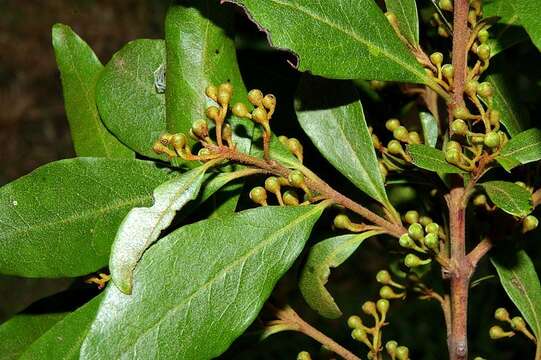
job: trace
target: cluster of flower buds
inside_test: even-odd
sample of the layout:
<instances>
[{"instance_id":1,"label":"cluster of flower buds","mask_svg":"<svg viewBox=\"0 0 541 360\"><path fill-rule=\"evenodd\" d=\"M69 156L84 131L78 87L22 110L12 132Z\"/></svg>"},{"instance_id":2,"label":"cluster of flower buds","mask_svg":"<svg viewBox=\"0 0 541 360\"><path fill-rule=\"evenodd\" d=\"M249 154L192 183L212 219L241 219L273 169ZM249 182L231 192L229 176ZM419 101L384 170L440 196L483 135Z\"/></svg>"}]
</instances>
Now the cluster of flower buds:
<instances>
[{"instance_id":1,"label":"cluster of flower buds","mask_svg":"<svg viewBox=\"0 0 541 360\"><path fill-rule=\"evenodd\" d=\"M522 317L518 316L511 318L508 311L502 307L495 310L494 316L495 320L505 323L509 325L511 329L506 332L501 326L497 325L492 326L489 331L490 338L494 340L511 337L515 335L518 331L521 333L533 342L536 343L537 341L534 335L529 331L525 322Z\"/></svg>"},{"instance_id":2,"label":"cluster of flower buds","mask_svg":"<svg viewBox=\"0 0 541 360\"><path fill-rule=\"evenodd\" d=\"M312 193L306 184L304 174L298 170L292 170L289 174L288 178L271 176L266 179L263 186L254 187L249 194L250 199L255 203L261 206L268 206L268 192L274 195L279 205L284 206L295 206L300 204L299 196L295 189L299 189L303 191L307 200L302 203L310 203L310 199L312 198ZM283 187L290 187L284 192L282 192Z\"/></svg>"},{"instance_id":3,"label":"cluster of flower buds","mask_svg":"<svg viewBox=\"0 0 541 360\"><path fill-rule=\"evenodd\" d=\"M389 300L394 299L403 299L406 297L405 286L393 280L390 274L387 270L380 270L376 275L376 281L384 286L380 288L379 294L381 298ZM395 288L397 292L395 292Z\"/></svg>"},{"instance_id":4,"label":"cluster of flower buds","mask_svg":"<svg viewBox=\"0 0 541 360\"><path fill-rule=\"evenodd\" d=\"M409 225L407 234L402 235L399 239L400 246L414 251L421 254L436 255L440 252L440 240L444 238L444 234L439 225L433 221L430 217L424 216L419 216L418 211L410 210L405 214L404 219ZM430 258L423 260L419 258L416 254L410 253L404 259L404 263L408 268L412 268L428 264L432 261Z\"/></svg>"},{"instance_id":5,"label":"cluster of flower buds","mask_svg":"<svg viewBox=\"0 0 541 360\"><path fill-rule=\"evenodd\" d=\"M351 334L352 338L364 344L369 348L368 359L379 359L382 348L382 328L387 325L386 319L390 304L389 300L382 298L375 303L371 301L367 301L362 305L361 309L364 314L370 316L373 320L373 326L366 326L360 316L356 315L350 316L347 321L348 327L352 329ZM386 349L392 359L405 360L409 360L409 352L406 347L400 346L394 341L389 341L386 345Z\"/></svg>"}]
</instances>

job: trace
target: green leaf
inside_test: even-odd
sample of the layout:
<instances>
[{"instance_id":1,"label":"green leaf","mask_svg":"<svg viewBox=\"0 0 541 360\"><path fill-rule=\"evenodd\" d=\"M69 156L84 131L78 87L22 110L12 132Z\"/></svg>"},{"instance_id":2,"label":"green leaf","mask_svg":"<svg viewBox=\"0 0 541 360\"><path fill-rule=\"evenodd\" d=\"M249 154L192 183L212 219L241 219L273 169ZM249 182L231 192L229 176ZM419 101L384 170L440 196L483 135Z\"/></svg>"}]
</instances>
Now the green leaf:
<instances>
[{"instance_id":1,"label":"green leaf","mask_svg":"<svg viewBox=\"0 0 541 360\"><path fill-rule=\"evenodd\" d=\"M104 295L100 294L73 312L67 315L53 326L27 348L19 359L24 360L47 359L78 360L81 346L97 313L99 305Z\"/></svg>"},{"instance_id":2,"label":"green leaf","mask_svg":"<svg viewBox=\"0 0 541 360\"><path fill-rule=\"evenodd\" d=\"M444 154L441 150L422 144L413 144L407 146L408 152L411 155L413 164L420 168L431 171L445 174L448 173L463 173L463 170L447 162Z\"/></svg>"},{"instance_id":3,"label":"green leaf","mask_svg":"<svg viewBox=\"0 0 541 360\"><path fill-rule=\"evenodd\" d=\"M539 21L539 14L541 14L541 2L533 0L510 0L519 18L519 22L526 30L535 46L541 50L541 21Z\"/></svg>"},{"instance_id":4,"label":"green leaf","mask_svg":"<svg viewBox=\"0 0 541 360\"><path fill-rule=\"evenodd\" d=\"M297 116L301 126L324 157L347 178L360 189L368 195L383 204L388 204L388 200L384 185L383 178L379 170L377 158L358 95L350 82L346 81L337 81L304 77L300 84L298 91L299 103L297 111Z\"/></svg>"},{"instance_id":5,"label":"green leaf","mask_svg":"<svg viewBox=\"0 0 541 360\"><path fill-rule=\"evenodd\" d=\"M151 202L153 189L169 179L169 171L159 170L153 163L139 160L92 158L79 158L59 161L42 166L30 174L0 188L0 273L30 277L73 277L87 274L107 265L111 245L119 225L131 208L138 206L148 206Z\"/></svg>"},{"instance_id":6,"label":"green leaf","mask_svg":"<svg viewBox=\"0 0 541 360\"><path fill-rule=\"evenodd\" d=\"M491 200L497 207L512 215L523 217L529 214L533 209L531 193L523 187L514 183L502 181L489 181L478 185L483 187Z\"/></svg>"},{"instance_id":7,"label":"green leaf","mask_svg":"<svg viewBox=\"0 0 541 360\"><path fill-rule=\"evenodd\" d=\"M505 144L496 160L508 171L519 165L541 160L541 130L539 129L532 128L517 135Z\"/></svg>"},{"instance_id":8,"label":"green leaf","mask_svg":"<svg viewBox=\"0 0 541 360\"><path fill-rule=\"evenodd\" d=\"M491 50L491 58L508 48L518 43L525 41L529 39L528 35L520 25L518 21L518 16L512 3L508 0L490 0L483 2L483 16L488 17L496 16L500 17L497 24L491 26L490 31L491 36L488 42Z\"/></svg>"},{"instance_id":9,"label":"green leaf","mask_svg":"<svg viewBox=\"0 0 541 360\"><path fill-rule=\"evenodd\" d=\"M413 45L419 45L419 23L417 10L417 6L415 0L385 0L385 3L387 10L395 14L397 18L400 31L403 36Z\"/></svg>"},{"instance_id":10,"label":"green leaf","mask_svg":"<svg viewBox=\"0 0 541 360\"><path fill-rule=\"evenodd\" d=\"M208 85L218 85L229 81L234 88L232 104L239 101L246 102L247 93L237 63L235 44L231 36L231 22L234 16L226 7L222 6L216 1L185 0L181 5L170 6L165 21L165 37L167 53L167 78L166 97L167 127L170 132L177 132L188 133L194 121L206 118L205 111L207 106L215 104L205 94L205 90ZM251 121L231 116L230 122L234 130L234 140L240 151L248 153L250 148L253 125Z\"/></svg>"},{"instance_id":11,"label":"green leaf","mask_svg":"<svg viewBox=\"0 0 541 360\"><path fill-rule=\"evenodd\" d=\"M438 140L439 132L439 126L438 122L431 113L425 112L420 112L419 115L420 120L423 131L423 136L426 144L431 147L435 148Z\"/></svg>"},{"instance_id":12,"label":"green leaf","mask_svg":"<svg viewBox=\"0 0 541 360\"><path fill-rule=\"evenodd\" d=\"M508 252L498 257L491 257L491 261L496 269L503 287L510 298L517 307L524 318L528 323L538 339L541 337L541 286L533 264L531 260L525 251L521 250L516 253L516 256L511 256Z\"/></svg>"},{"instance_id":13,"label":"green leaf","mask_svg":"<svg viewBox=\"0 0 541 360\"><path fill-rule=\"evenodd\" d=\"M422 83L429 81L423 69L406 47L398 38L377 4L372 0L359 0L354 2L347 0L336 0L325 3L325 7L317 1L303 1L269 0L265 1L255 0L225 0L244 6L250 17L266 31L273 46L283 49L289 49L298 56L298 70L309 71L313 74L330 78L383 80Z\"/></svg>"},{"instance_id":14,"label":"green leaf","mask_svg":"<svg viewBox=\"0 0 541 360\"><path fill-rule=\"evenodd\" d=\"M287 270L302 250L314 224L322 213L325 203L317 206L280 207L265 207L244 211L225 217L210 219L182 227L157 243L145 253L135 271L133 295L125 295L113 286L109 286L95 321L83 345L81 352L82 359L143 358L171 358L188 360L193 359L201 360L217 357L251 324L278 280Z\"/></svg>"},{"instance_id":15,"label":"green leaf","mask_svg":"<svg viewBox=\"0 0 541 360\"><path fill-rule=\"evenodd\" d=\"M100 118L96 104L95 86L102 71L103 66L92 50L69 26L61 24L55 24L52 29L52 40L57 63L60 71L66 110L75 151L78 156L90 156L114 158L127 158L134 157L133 152L120 143L105 127Z\"/></svg>"},{"instance_id":16,"label":"green leaf","mask_svg":"<svg viewBox=\"0 0 541 360\"><path fill-rule=\"evenodd\" d=\"M38 338L56 323L62 319L67 314L61 313L56 314L43 314L35 315L25 314L17 315L0 326L0 358L3 360L19 359L24 350Z\"/></svg>"},{"instance_id":17,"label":"green leaf","mask_svg":"<svg viewBox=\"0 0 541 360\"><path fill-rule=\"evenodd\" d=\"M528 112L521 106L516 98L513 94L513 90L509 86L502 74L491 74L485 79L492 84L494 94L493 99L493 105L496 110L500 111L501 115L501 122L511 136L514 136L523 130L525 125L527 125L529 121Z\"/></svg>"},{"instance_id":18,"label":"green leaf","mask_svg":"<svg viewBox=\"0 0 541 360\"><path fill-rule=\"evenodd\" d=\"M331 295L325 287L330 274L330 268L336 268L349 258L361 244L365 240L380 233L376 231L370 231L360 234L351 234L333 237L320 242L313 246L309 253L307 261L303 269L299 283L299 287L304 298L310 307L326 318L335 319L340 317L342 313Z\"/></svg>"},{"instance_id":19,"label":"green leaf","mask_svg":"<svg viewBox=\"0 0 541 360\"><path fill-rule=\"evenodd\" d=\"M119 228L112 246L109 266L114 283L121 291L127 294L131 294L133 270L145 250L157 240L162 231L166 229L174 219L176 212L189 202L197 197L206 171L213 163L209 162L203 166L191 170L158 186L153 192L154 204L150 207L133 208L122 222Z\"/></svg>"},{"instance_id":20,"label":"green leaf","mask_svg":"<svg viewBox=\"0 0 541 360\"><path fill-rule=\"evenodd\" d=\"M155 40L141 39L130 42L114 55L105 68L97 84L96 93L99 111L107 128L125 144L138 153L150 158L166 160L166 155L158 155L152 150L152 146L166 128L165 111L165 95L157 90L155 79L155 74L165 62L165 48L163 40Z\"/></svg>"}]
</instances>

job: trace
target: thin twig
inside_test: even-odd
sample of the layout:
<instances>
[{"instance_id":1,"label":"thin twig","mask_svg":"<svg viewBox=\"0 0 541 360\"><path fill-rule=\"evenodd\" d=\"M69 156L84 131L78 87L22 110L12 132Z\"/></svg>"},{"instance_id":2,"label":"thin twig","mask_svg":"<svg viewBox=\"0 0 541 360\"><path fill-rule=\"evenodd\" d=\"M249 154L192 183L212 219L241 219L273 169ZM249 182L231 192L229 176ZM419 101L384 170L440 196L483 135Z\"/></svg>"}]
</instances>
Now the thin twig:
<instances>
[{"instance_id":1,"label":"thin twig","mask_svg":"<svg viewBox=\"0 0 541 360\"><path fill-rule=\"evenodd\" d=\"M477 265L482 258L489 252L493 245L490 239L489 238L485 238L480 242L476 245L476 246L467 256L468 260L473 268L474 270L477 266Z\"/></svg>"}]
</instances>

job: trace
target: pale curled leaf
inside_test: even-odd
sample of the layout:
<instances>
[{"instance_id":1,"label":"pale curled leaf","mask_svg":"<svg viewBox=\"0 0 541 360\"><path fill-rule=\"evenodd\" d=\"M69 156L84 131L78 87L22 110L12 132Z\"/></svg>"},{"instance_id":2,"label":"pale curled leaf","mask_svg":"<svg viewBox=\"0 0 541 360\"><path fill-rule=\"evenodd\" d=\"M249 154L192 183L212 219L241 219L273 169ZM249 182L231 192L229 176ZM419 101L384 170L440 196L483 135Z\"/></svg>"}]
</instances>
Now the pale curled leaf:
<instances>
[{"instance_id":1,"label":"pale curled leaf","mask_svg":"<svg viewBox=\"0 0 541 360\"><path fill-rule=\"evenodd\" d=\"M295 0L226 0L243 6L252 20L256 22L266 31L273 46L283 49L289 49L298 56L298 70L309 71L313 74L330 78L349 79L369 79L423 83L428 81L425 73L414 57L396 35L380 9L373 0L334 0L322 6L318 1Z\"/></svg>"},{"instance_id":2,"label":"pale curled leaf","mask_svg":"<svg viewBox=\"0 0 541 360\"><path fill-rule=\"evenodd\" d=\"M502 181L489 181L478 185L483 187L492 202L499 208L512 215L524 217L530 213L533 209L531 193L523 187L514 183Z\"/></svg>"},{"instance_id":3,"label":"pale curled leaf","mask_svg":"<svg viewBox=\"0 0 541 360\"><path fill-rule=\"evenodd\" d=\"M125 295L112 285L108 287L96 319L83 345L81 352L82 359L137 358L172 358L188 360L201 360L217 357L249 326L259 312L279 278L287 271L301 252L314 224L327 204L314 206L276 207L270 206L244 211L228 216L201 221L178 229L151 247L143 256L134 273L134 286L132 295Z\"/></svg>"},{"instance_id":4,"label":"pale curled leaf","mask_svg":"<svg viewBox=\"0 0 541 360\"><path fill-rule=\"evenodd\" d=\"M190 201L196 198L203 182L205 173L211 162L189 171L176 178L158 186L153 193L154 202L151 207L137 208L132 209L121 223L112 246L109 266L114 284L123 292L127 294L131 293L133 278L133 271L141 256L148 247L157 240L161 232L168 227L174 218L177 211Z\"/></svg>"},{"instance_id":5,"label":"pale curled leaf","mask_svg":"<svg viewBox=\"0 0 541 360\"><path fill-rule=\"evenodd\" d=\"M495 159L508 171L519 165L533 162L541 159L541 130L539 129L533 128L520 133L506 143L503 147L500 153Z\"/></svg>"},{"instance_id":6,"label":"pale curled leaf","mask_svg":"<svg viewBox=\"0 0 541 360\"><path fill-rule=\"evenodd\" d=\"M387 11L394 13L397 18L400 31L403 36L408 40L411 45L419 45L419 24L416 1L414 0L385 0Z\"/></svg>"},{"instance_id":7,"label":"pale curled leaf","mask_svg":"<svg viewBox=\"0 0 541 360\"><path fill-rule=\"evenodd\" d=\"M333 237L322 241L313 246L309 253L307 261L303 269L299 283L299 287L304 298L310 307L321 315L327 318L334 319L340 317L342 313L332 296L325 287L329 277L331 268L336 268L349 258L362 242L370 237L380 234L380 232L374 231L368 231L361 234L351 234Z\"/></svg>"},{"instance_id":8,"label":"pale curled leaf","mask_svg":"<svg viewBox=\"0 0 541 360\"><path fill-rule=\"evenodd\" d=\"M362 107L355 90L350 82L305 77L301 82L298 90L299 104L297 110L297 117L301 126L324 157L347 178L361 190L369 196L383 204L388 204L388 200L375 152Z\"/></svg>"},{"instance_id":9,"label":"pale curled leaf","mask_svg":"<svg viewBox=\"0 0 541 360\"><path fill-rule=\"evenodd\" d=\"M44 333L25 350L19 359L23 360L46 359L78 360L81 346L97 313L103 294L100 294L79 308L67 315Z\"/></svg>"},{"instance_id":10,"label":"pale curled leaf","mask_svg":"<svg viewBox=\"0 0 541 360\"><path fill-rule=\"evenodd\" d=\"M111 245L115 234L122 220L133 207L151 205L152 190L162 183L170 179L170 171L156 168L153 162L127 159L87 158L76 158L50 163L15 181L0 188L0 273L29 277L74 277L88 274L105 266L108 262Z\"/></svg>"},{"instance_id":11,"label":"pale curled leaf","mask_svg":"<svg viewBox=\"0 0 541 360\"><path fill-rule=\"evenodd\" d=\"M520 311L522 315L529 325L538 339L541 337L541 287L537 273L531 260L525 251L522 250L513 255L507 252L501 254L501 256L492 256L491 261L496 269L502 285L510 298Z\"/></svg>"},{"instance_id":12,"label":"pale curled leaf","mask_svg":"<svg viewBox=\"0 0 541 360\"><path fill-rule=\"evenodd\" d=\"M446 173L463 173L463 170L447 162L444 153L440 150L427 145L417 144L408 145L408 153L411 155L413 164L420 168L431 171L445 174Z\"/></svg>"},{"instance_id":13,"label":"pale curled leaf","mask_svg":"<svg viewBox=\"0 0 541 360\"><path fill-rule=\"evenodd\" d=\"M420 112L419 115L420 120L423 131L423 136L426 144L431 147L435 148L438 140L439 132L439 125L437 120L431 113L425 112Z\"/></svg>"}]
</instances>

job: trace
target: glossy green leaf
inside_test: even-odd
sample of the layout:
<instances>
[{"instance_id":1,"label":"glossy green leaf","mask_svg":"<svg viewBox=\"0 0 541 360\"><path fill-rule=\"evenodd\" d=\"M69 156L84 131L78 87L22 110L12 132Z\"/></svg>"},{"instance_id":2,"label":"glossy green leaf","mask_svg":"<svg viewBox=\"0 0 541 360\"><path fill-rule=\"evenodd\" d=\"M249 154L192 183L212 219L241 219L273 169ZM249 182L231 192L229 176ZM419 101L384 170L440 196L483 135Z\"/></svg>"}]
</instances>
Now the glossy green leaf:
<instances>
[{"instance_id":1,"label":"glossy green leaf","mask_svg":"<svg viewBox=\"0 0 541 360\"><path fill-rule=\"evenodd\" d=\"M55 314L25 314L17 315L0 326L0 359L5 360L19 359L24 350L38 338L56 323L62 319L67 314L61 313Z\"/></svg>"},{"instance_id":2,"label":"glossy green leaf","mask_svg":"<svg viewBox=\"0 0 541 360\"><path fill-rule=\"evenodd\" d=\"M322 213L324 205L291 207L265 207L244 211L225 217L210 219L182 227L161 240L145 253L135 271L133 295L125 295L113 286L109 286L94 323L81 349L82 359L143 358L209 359L219 356L251 324L278 280L292 264L302 250L314 224Z\"/></svg>"},{"instance_id":3,"label":"glossy green leaf","mask_svg":"<svg viewBox=\"0 0 541 360\"><path fill-rule=\"evenodd\" d=\"M463 173L463 170L447 162L445 158L445 154L440 150L423 144L413 144L407 146L408 152L411 155L413 164L420 168L427 170L444 174L449 173Z\"/></svg>"},{"instance_id":4,"label":"glossy green leaf","mask_svg":"<svg viewBox=\"0 0 541 360\"><path fill-rule=\"evenodd\" d=\"M152 190L169 179L169 171L160 170L151 162L123 159L87 158L78 158L59 161L42 166L28 175L0 188L0 273L29 277L70 277L88 274L106 265L109 257L110 248L119 225L131 208L138 206L149 206L152 201Z\"/></svg>"},{"instance_id":5,"label":"glossy green leaf","mask_svg":"<svg viewBox=\"0 0 541 360\"><path fill-rule=\"evenodd\" d=\"M530 163L541 159L541 130L534 128L524 131L517 135L504 145L499 155L496 159L505 169L509 171L515 167L524 164Z\"/></svg>"},{"instance_id":6,"label":"glossy green leaf","mask_svg":"<svg viewBox=\"0 0 541 360\"><path fill-rule=\"evenodd\" d=\"M496 110L500 111L501 115L501 122L511 136L514 136L523 130L525 125L529 123L528 113L518 101L513 93L513 91L509 86L509 84L501 74L491 74L485 79L492 84L494 94L493 99L493 105Z\"/></svg>"},{"instance_id":7,"label":"glossy green leaf","mask_svg":"<svg viewBox=\"0 0 541 360\"><path fill-rule=\"evenodd\" d=\"M518 16L520 24L525 28L529 35L533 43L541 50L541 21L539 20L539 16L541 13L541 2L538 0L508 0L512 3L516 13Z\"/></svg>"},{"instance_id":8,"label":"glossy green leaf","mask_svg":"<svg viewBox=\"0 0 541 360\"><path fill-rule=\"evenodd\" d=\"M225 82L230 82L234 88L232 103L240 101L247 102L246 97L247 93L238 68L235 45L231 33L231 22L234 16L227 7L222 6L216 1L186 0L180 5L171 6L168 11L165 22L165 37L167 52L167 85L166 90L167 126L169 131L186 133L191 129L192 123L197 120L206 118L205 111L207 106L213 104L212 100L208 99L205 94L205 90L208 85L218 85ZM245 119L241 119L231 116L230 122L234 130L234 140L240 151L249 152L250 148L253 123Z\"/></svg>"},{"instance_id":9,"label":"glossy green leaf","mask_svg":"<svg viewBox=\"0 0 541 360\"><path fill-rule=\"evenodd\" d=\"M533 264L531 260L525 251L521 250L516 253L516 256L512 256L507 252L501 256L495 257L491 257L491 261L496 269L502 285L510 298L520 311L525 320L527 321L537 338L541 338L541 286Z\"/></svg>"},{"instance_id":10,"label":"glossy green leaf","mask_svg":"<svg viewBox=\"0 0 541 360\"><path fill-rule=\"evenodd\" d=\"M386 10L393 13L397 16L398 24L401 33L412 45L419 45L419 24L416 1L414 0L385 0Z\"/></svg>"},{"instance_id":11,"label":"glossy green leaf","mask_svg":"<svg viewBox=\"0 0 541 360\"><path fill-rule=\"evenodd\" d=\"M158 155L152 151L152 146L166 128L165 109L165 95L158 90L155 81L155 74L165 62L165 48L163 40L155 40L141 39L130 42L114 55L105 68L98 82L96 90L98 108L104 122L108 129L125 144L138 153L150 158L166 160L165 155Z\"/></svg>"},{"instance_id":12,"label":"glossy green leaf","mask_svg":"<svg viewBox=\"0 0 541 360\"><path fill-rule=\"evenodd\" d=\"M96 104L95 86L102 71L103 66L93 51L69 26L61 24L55 24L52 29L52 40L57 63L60 71L67 117L69 122L72 139L76 154L80 156L90 156L114 158L134 157L133 152L120 143L105 127L100 118Z\"/></svg>"},{"instance_id":13,"label":"glossy green leaf","mask_svg":"<svg viewBox=\"0 0 541 360\"><path fill-rule=\"evenodd\" d=\"M498 16L499 18L498 23L490 27L489 31L491 36L488 42L491 50L491 58L508 48L518 43L525 41L529 39L528 35L520 25L518 16L511 1L507 0L488 0L483 2L483 15L487 17Z\"/></svg>"},{"instance_id":14,"label":"glossy green leaf","mask_svg":"<svg viewBox=\"0 0 541 360\"><path fill-rule=\"evenodd\" d=\"M499 181L488 181L479 185L483 187L490 199L496 206L509 214L522 217L528 215L533 210L532 203L532 195L528 190L521 186L511 182Z\"/></svg>"},{"instance_id":15,"label":"glossy green leaf","mask_svg":"<svg viewBox=\"0 0 541 360\"><path fill-rule=\"evenodd\" d=\"M372 0L336 0L322 4L316 1L300 0L226 0L243 6L252 20L256 22L266 31L273 46L282 49L288 49L298 56L298 70L309 71L313 74L330 78L353 79L357 78L422 83L429 81L422 67L396 35L378 5Z\"/></svg>"},{"instance_id":16,"label":"glossy green leaf","mask_svg":"<svg viewBox=\"0 0 541 360\"><path fill-rule=\"evenodd\" d=\"M329 277L331 268L336 268L349 258L361 244L366 239L380 233L376 231L370 231L360 234L351 234L333 237L322 241L313 246L309 253L307 261L303 269L299 283L299 287L304 298L310 307L326 318L335 319L340 317L342 313L332 296L325 287Z\"/></svg>"},{"instance_id":17,"label":"glossy green leaf","mask_svg":"<svg viewBox=\"0 0 541 360\"><path fill-rule=\"evenodd\" d=\"M41 336L26 349L19 359L24 360L47 359L78 360L81 346L97 313L100 303L103 298L103 294L100 294L73 312L64 317Z\"/></svg>"},{"instance_id":18,"label":"glossy green leaf","mask_svg":"<svg viewBox=\"0 0 541 360\"><path fill-rule=\"evenodd\" d=\"M429 146L435 148L438 140L439 132L439 126L438 122L431 113L425 112L420 112L419 115L420 120L423 131L423 135L425 143Z\"/></svg>"},{"instance_id":19,"label":"glossy green leaf","mask_svg":"<svg viewBox=\"0 0 541 360\"><path fill-rule=\"evenodd\" d=\"M388 204L383 178L380 172L374 148L358 95L350 82L311 78L305 77L301 82L298 90L299 104L297 108L297 117L301 126L324 157L347 178L366 194L383 204Z\"/></svg>"},{"instance_id":20,"label":"glossy green leaf","mask_svg":"<svg viewBox=\"0 0 541 360\"><path fill-rule=\"evenodd\" d=\"M191 170L158 186L153 192L154 204L150 207L133 208L122 222L119 228L112 246L109 266L114 283L121 291L127 294L131 294L133 270L145 250L158 239L159 235L171 224L177 211L187 204L190 200L194 200L198 194L204 179L205 171L214 163L210 162L204 165Z\"/></svg>"}]
</instances>

